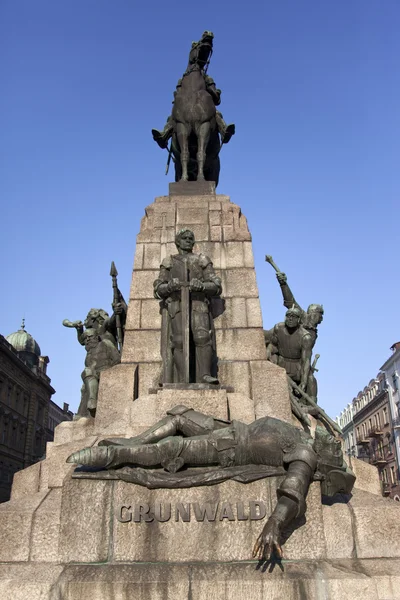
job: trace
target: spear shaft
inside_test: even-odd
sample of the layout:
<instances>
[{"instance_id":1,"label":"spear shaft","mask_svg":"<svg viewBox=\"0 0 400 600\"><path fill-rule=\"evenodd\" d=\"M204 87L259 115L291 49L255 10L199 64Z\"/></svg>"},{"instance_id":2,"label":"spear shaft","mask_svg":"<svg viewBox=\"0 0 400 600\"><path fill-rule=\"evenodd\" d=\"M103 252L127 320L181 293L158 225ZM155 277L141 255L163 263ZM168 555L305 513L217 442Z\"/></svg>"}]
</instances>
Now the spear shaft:
<instances>
[{"instance_id":1,"label":"spear shaft","mask_svg":"<svg viewBox=\"0 0 400 600\"><path fill-rule=\"evenodd\" d=\"M118 304L120 300L120 295L117 280L118 272L116 268L113 260L111 264L110 275L112 277L113 297L113 304ZM122 331L121 318L119 314L115 315L116 320L117 338L119 352L123 351L122 350L122 339L123 341Z\"/></svg>"},{"instance_id":2,"label":"spear shaft","mask_svg":"<svg viewBox=\"0 0 400 600\"><path fill-rule=\"evenodd\" d=\"M296 384L290 376L287 376L290 384L292 387L294 389L307 401L310 406L316 409L320 418L330 425L331 428L339 434L341 435L342 431L338 425L328 416L322 408L318 406L316 402L305 392Z\"/></svg>"}]
</instances>

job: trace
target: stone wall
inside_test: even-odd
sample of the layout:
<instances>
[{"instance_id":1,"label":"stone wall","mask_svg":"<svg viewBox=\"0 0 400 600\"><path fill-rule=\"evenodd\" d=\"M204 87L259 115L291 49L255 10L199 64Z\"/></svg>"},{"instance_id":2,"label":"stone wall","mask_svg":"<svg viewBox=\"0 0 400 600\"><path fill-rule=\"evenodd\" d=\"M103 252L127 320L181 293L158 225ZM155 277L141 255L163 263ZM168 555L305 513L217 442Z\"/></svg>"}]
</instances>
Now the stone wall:
<instances>
[{"instance_id":1,"label":"stone wall","mask_svg":"<svg viewBox=\"0 0 400 600\"><path fill-rule=\"evenodd\" d=\"M149 388L156 388L160 379L162 365L160 352L161 338L161 317L159 303L153 298L153 282L157 277L161 261L168 255L177 253L174 240L177 231L187 226L194 231L196 240L195 252L202 252L210 257L216 271L222 279L223 292L221 301L214 301L213 306L220 383L234 387L234 392L254 400L256 418L267 414L287 420L291 419L286 379L282 370L266 363L266 354L258 289L255 272L251 238L246 219L238 205L232 203L227 195L214 194L212 187L202 191L203 195L196 194L196 184L186 186L183 192L176 183L171 186L170 195L156 198L154 203L146 207L137 239L129 303L122 363L135 369L138 395L148 394ZM272 386L266 383L271 377L273 382ZM276 403L276 394L280 395L280 402Z\"/></svg>"}]
</instances>

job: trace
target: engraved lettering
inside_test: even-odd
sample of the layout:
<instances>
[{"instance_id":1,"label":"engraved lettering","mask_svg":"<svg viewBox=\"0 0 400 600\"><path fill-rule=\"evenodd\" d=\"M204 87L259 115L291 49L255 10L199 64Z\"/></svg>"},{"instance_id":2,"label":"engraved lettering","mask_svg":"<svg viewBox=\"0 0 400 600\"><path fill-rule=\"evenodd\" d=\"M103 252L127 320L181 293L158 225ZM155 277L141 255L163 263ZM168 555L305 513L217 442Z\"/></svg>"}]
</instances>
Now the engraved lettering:
<instances>
[{"instance_id":1,"label":"engraved lettering","mask_svg":"<svg viewBox=\"0 0 400 600\"><path fill-rule=\"evenodd\" d=\"M206 517L209 522L215 522L219 503L213 504L209 503L205 503L204 507L199 505L197 502L192 504L195 515L196 520L199 522L203 522Z\"/></svg>"},{"instance_id":2,"label":"engraved lettering","mask_svg":"<svg viewBox=\"0 0 400 600\"><path fill-rule=\"evenodd\" d=\"M139 522L143 521L146 522L150 522L154 520L154 518L153 514L150 514L150 508L149 504L139 504L135 506L134 511L133 521L135 522Z\"/></svg>"},{"instance_id":3,"label":"engraved lettering","mask_svg":"<svg viewBox=\"0 0 400 600\"><path fill-rule=\"evenodd\" d=\"M260 520L264 518L266 514L266 507L264 502L260 501L251 501L249 502L250 512L250 520Z\"/></svg>"},{"instance_id":4,"label":"engraved lettering","mask_svg":"<svg viewBox=\"0 0 400 600\"><path fill-rule=\"evenodd\" d=\"M166 522L170 520L171 516L171 503L167 503L163 504L157 502L154 506L154 518L159 522ZM162 507L164 507L164 510L162 511ZM164 515L161 514L164 512Z\"/></svg>"},{"instance_id":5,"label":"engraved lettering","mask_svg":"<svg viewBox=\"0 0 400 600\"><path fill-rule=\"evenodd\" d=\"M242 502L238 502L236 503L237 511L237 517L238 521L244 521L248 520L249 516L245 514L244 509L244 503Z\"/></svg>"},{"instance_id":6,"label":"engraved lettering","mask_svg":"<svg viewBox=\"0 0 400 600\"><path fill-rule=\"evenodd\" d=\"M231 503L227 502L223 502L221 506L219 520L222 521L227 518L229 521L235 521L235 519Z\"/></svg>"},{"instance_id":7,"label":"engraved lettering","mask_svg":"<svg viewBox=\"0 0 400 600\"><path fill-rule=\"evenodd\" d=\"M119 522L123 523L127 523L132 521L132 519L131 506L127 506L123 505L116 512L116 517Z\"/></svg>"},{"instance_id":8,"label":"engraved lettering","mask_svg":"<svg viewBox=\"0 0 400 600\"><path fill-rule=\"evenodd\" d=\"M190 503L187 503L186 506L182 503L177 503L175 510L175 521L179 521L179 516L183 522L190 522L191 515L190 510Z\"/></svg>"}]
</instances>

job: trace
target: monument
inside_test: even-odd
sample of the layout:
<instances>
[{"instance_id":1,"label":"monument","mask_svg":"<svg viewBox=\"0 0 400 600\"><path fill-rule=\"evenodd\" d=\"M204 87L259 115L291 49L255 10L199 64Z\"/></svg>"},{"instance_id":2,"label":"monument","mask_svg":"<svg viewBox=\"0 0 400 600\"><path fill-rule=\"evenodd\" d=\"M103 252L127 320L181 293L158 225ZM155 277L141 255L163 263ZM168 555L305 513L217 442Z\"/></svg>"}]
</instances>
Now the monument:
<instances>
[{"instance_id":1,"label":"monument","mask_svg":"<svg viewBox=\"0 0 400 600\"><path fill-rule=\"evenodd\" d=\"M189 64L176 98L169 124L179 152L174 153L177 181L170 184L169 192L146 207L137 237L128 308L112 306L116 330L109 342L121 360L96 372L94 355L85 368L94 370L97 384L95 405L89 403L76 421L60 423L42 461L16 474L10 502L0 505L0 596L1 600L35 598L54 600L127 600L131 598L220 599L278 598L332 600L347 598L399 598L400 505L382 497L376 468L351 457L344 462L340 435L309 387L317 320L308 320L296 304L267 353L249 227L240 207L215 190L216 181L206 168L214 124L217 92L206 73L214 36L208 31L192 48ZM93 312L85 327L72 323L80 334L103 346L111 330L101 327L109 316ZM284 336L294 334L296 356L288 356ZM191 110L195 116L190 127L190 159L181 130L188 131ZM162 143L168 132L152 133ZM202 104L208 107L200 124ZM120 351L118 328L124 335ZM220 163L211 151L211 164Z\"/></svg>"}]
</instances>

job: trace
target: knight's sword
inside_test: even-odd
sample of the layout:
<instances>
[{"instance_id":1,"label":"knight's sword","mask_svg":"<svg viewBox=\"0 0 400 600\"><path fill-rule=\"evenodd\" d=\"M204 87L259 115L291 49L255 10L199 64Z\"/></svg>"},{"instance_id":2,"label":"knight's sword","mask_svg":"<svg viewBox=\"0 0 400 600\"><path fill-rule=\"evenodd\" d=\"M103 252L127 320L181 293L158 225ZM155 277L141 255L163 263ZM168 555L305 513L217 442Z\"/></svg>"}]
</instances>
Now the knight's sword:
<instances>
[{"instance_id":1,"label":"knight's sword","mask_svg":"<svg viewBox=\"0 0 400 600\"><path fill-rule=\"evenodd\" d=\"M183 258L184 274L184 279L181 283L181 306L182 324L183 346L183 362L184 366L183 383L189 383L190 367L190 295L187 258Z\"/></svg>"}]
</instances>

